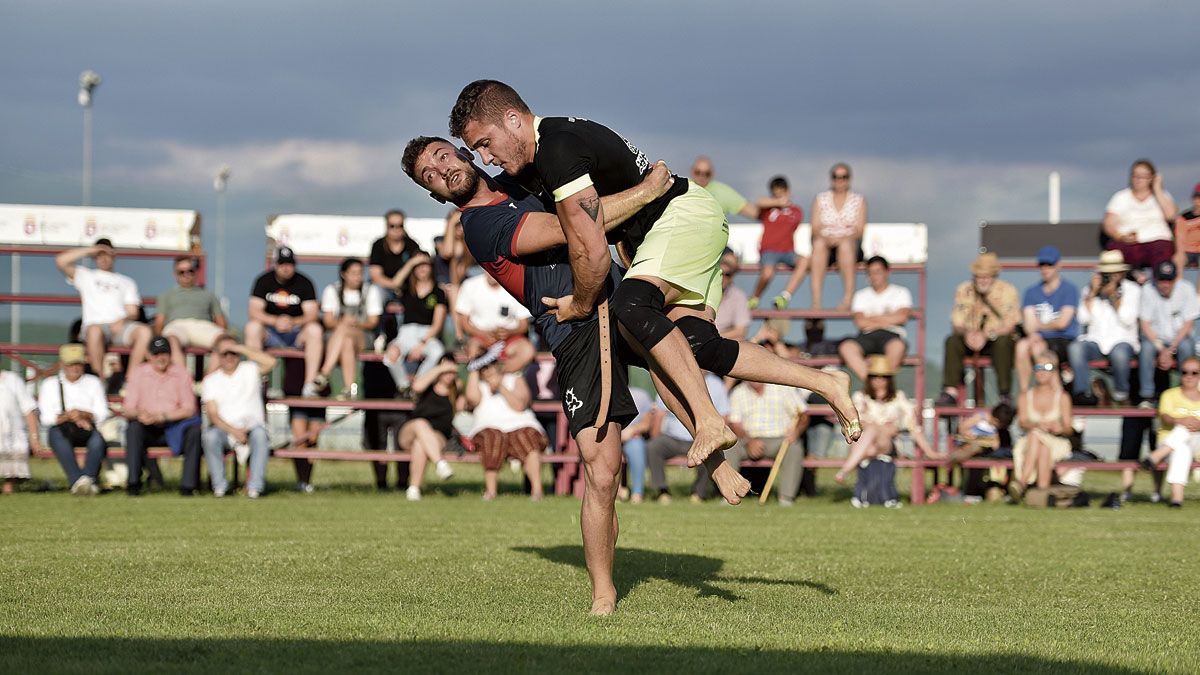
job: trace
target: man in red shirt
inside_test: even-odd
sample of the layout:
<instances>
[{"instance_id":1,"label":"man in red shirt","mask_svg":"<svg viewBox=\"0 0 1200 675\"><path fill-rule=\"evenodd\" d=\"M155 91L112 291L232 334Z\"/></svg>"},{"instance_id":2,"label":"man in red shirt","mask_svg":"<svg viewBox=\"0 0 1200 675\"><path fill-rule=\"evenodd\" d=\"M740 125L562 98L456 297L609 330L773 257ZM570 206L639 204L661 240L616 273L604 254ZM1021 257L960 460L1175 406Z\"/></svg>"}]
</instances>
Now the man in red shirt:
<instances>
[{"instance_id":1,"label":"man in red shirt","mask_svg":"<svg viewBox=\"0 0 1200 675\"><path fill-rule=\"evenodd\" d=\"M769 183L770 198L759 201L759 218L763 227L760 243L760 274L753 294L749 302L750 309L757 309L760 297L774 276L777 268L783 266L793 271L784 291L773 300L777 309L784 309L796 288L801 284L809 269L809 258L795 253L794 238L795 232L803 220L803 209L791 201L788 181L782 176L775 176Z\"/></svg>"},{"instance_id":2,"label":"man in red shirt","mask_svg":"<svg viewBox=\"0 0 1200 675\"><path fill-rule=\"evenodd\" d=\"M128 419L126 434L126 460L129 472L126 492L132 496L140 495L142 488L141 481L142 465L147 445L169 445L174 455L184 455L184 466L180 493L190 496L198 487L199 473L201 427L191 375L184 366L172 362L170 342L161 336L151 340L147 361L135 367L127 379L123 416Z\"/></svg>"}]
</instances>

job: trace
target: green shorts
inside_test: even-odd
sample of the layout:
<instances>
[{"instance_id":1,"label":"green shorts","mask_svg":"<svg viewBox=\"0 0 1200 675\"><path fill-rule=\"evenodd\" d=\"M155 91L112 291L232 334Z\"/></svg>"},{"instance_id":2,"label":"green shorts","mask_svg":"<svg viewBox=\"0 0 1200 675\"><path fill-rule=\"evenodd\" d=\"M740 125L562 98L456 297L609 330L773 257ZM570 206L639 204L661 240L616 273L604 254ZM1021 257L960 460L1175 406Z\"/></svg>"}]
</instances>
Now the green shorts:
<instances>
[{"instance_id":1,"label":"green shorts","mask_svg":"<svg viewBox=\"0 0 1200 675\"><path fill-rule=\"evenodd\" d=\"M653 277L662 279L683 292L673 304L718 308L722 297L722 283L720 259L728 243L729 227L719 203L702 187L690 181L688 191L670 201L666 209L646 234L625 277Z\"/></svg>"}]
</instances>

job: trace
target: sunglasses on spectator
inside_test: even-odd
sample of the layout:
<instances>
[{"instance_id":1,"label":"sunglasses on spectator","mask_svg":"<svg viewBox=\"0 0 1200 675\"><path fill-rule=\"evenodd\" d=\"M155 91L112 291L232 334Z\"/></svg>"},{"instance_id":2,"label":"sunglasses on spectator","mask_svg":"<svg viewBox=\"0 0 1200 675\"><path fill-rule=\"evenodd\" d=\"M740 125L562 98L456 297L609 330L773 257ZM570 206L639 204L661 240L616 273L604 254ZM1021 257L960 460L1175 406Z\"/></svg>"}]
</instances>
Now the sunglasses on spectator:
<instances>
[{"instance_id":1,"label":"sunglasses on spectator","mask_svg":"<svg viewBox=\"0 0 1200 675\"><path fill-rule=\"evenodd\" d=\"M404 224L402 223L390 223L387 225L388 229L402 229L404 228Z\"/></svg>"},{"instance_id":2,"label":"sunglasses on spectator","mask_svg":"<svg viewBox=\"0 0 1200 675\"><path fill-rule=\"evenodd\" d=\"M831 178L835 180L847 180L850 178L849 174L831 174Z\"/></svg>"},{"instance_id":3,"label":"sunglasses on spectator","mask_svg":"<svg viewBox=\"0 0 1200 675\"><path fill-rule=\"evenodd\" d=\"M1035 370L1050 372L1055 370L1055 365L1051 363L1043 363L1035 365Z\"/></svg>"},{"instance_id":4,"label":"sunglasses on spectator","mask_svg":"<svg viewBox=\"0 0 1200 675\"><path fill-rule=\"evenodd\" d=\"M693 174L697 176L704 177L708 177L712 175L712 171L694 171Z\"/></svg>"},{"instance_id":5,"label":"sunglasses on spectator","mask_svg":"<svg viewBox=\"0 0 1200 675\"><path fill-rule=\"evenodd\" d=\"M1200 375L1200 370L1185 370L1180 373L1185 376L1195 376Z\"/></svg>"},{"instance_id":6,"label":"sunglasses on spectator","mask_svg":"<svg viewBox=\"0 0 1200 675\"><path fill-rule=\"evenodd\" d=\"M175 271L177 275L194 274L196 270L188 268L189 269L178 269Z\"/></svg>"}]
</instances>

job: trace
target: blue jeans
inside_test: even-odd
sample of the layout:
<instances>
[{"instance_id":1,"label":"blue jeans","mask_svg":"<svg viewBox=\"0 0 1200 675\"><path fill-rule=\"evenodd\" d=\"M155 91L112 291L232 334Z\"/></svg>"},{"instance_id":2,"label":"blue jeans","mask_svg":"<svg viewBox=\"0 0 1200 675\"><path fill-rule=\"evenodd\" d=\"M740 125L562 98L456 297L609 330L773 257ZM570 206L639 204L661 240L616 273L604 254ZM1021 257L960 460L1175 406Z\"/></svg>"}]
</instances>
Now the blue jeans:
<instances>
[{"instance_id":1,"label":"blue jeans","mask_svg":"<svg viewBox=\"0 0 1200 675\"><path fill-rule=\"evenodd\" d=\"M1141 341L1141 347L1138 358L1139 392L1143 399L1149 399L1155 397L1154 380L1158 351L1153 343L1143 337ZM1194 340L1189 336L1180 341L1176 353L1177 367L1186 359L1195 355Z\"/></svg>"},{"instance_id":2,"label":"blue jeans","mask_svg":"<svg viewBox=\"0 0 1200 675\"><path fill-rule=\"evenodd\" d=\"M225 492L229 486L225 474L224 451L233 444L226 432L215 426L210 426L203 434L203 448L214 492ZM247 487L250 491L262 492L265 485L265 474L269 452L268 432L264 426L258 425L250 429L248 435L248 443L250 447L249 468Z\"/></svg>"},{"instance_id":3,"label":"blue jeans","mask_svg":"<svg viewBox=\"0 0 1200 675\"><path fill-rule=\"evenodd\" d=\"M774 268L781 264L793 270L797 265L797 254L793 251L760 251L760 266L764 268Z\"/></svg>"},{"instance_id":4,"label":"blue jeans","mask_svg":"<svg viewBox=\"0 0 1200 675\"><path fill-rule=\"evenodd\" d=\"M48 432L48 441L67 477L69 486L73 486L78 479L85 475L96 481L107 449L105 441L99 432L93 428L86 440L87 449L84 468L80 469L74 450L74 445L72 441L63 431L61 425L57 425L50 428Z\"/></svg>"},{"instance_id":5,"label":"blue jeans","mask_svg":"<svg viewBox=\"0 0 1200 675\"><path fill-rule=\"evenodd\" d=\"M1110 363L1113 380L1113 397L1118 400L1126 400L1130 392L1131 361L1134 355L1133 346L1128 343L1117 343L1108 355L1104 354L1096 343L1076 338L1068 347L1068 358L1074 374L1072 389L1073 394L1081 394L1090 391L1090 370L1087 361L1107 357Z\"/></svg>"},{"instance_id":6,"label":"blue jeans","mask_svg":"<svg viewBox=\"0 0 1200 675\"><path fill-rule=\"evenodd\" d=\"M628 465L629 487L631 495L644 495L645 474L647 465L646 452L646 443L644 437L639 435L623 443L622 450Z\"/></svg>"}]
</instances>

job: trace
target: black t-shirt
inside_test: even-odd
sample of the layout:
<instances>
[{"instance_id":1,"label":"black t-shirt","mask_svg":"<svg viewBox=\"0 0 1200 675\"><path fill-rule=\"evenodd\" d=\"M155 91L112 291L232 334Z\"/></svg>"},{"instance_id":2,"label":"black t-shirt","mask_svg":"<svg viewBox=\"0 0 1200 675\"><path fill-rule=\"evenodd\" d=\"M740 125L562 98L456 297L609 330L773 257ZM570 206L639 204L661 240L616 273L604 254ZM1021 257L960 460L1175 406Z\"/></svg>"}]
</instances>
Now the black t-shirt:
<instances>
[{"instance_id":1,"label":"black t-shirt","mask_svg":"<svg viewBox=\"0 0 1200 675\"><path fill-rule=\"evenodd\" d=\"M473 256L485 271L500 283L505 290L530 311L538 331L553 351L581 321L560 323L540 300L544 297L558 298L573 293L573 280L567 248L563 246L528 256L515 256L512 247L528 213L547 211L542 201L503 177L497 177L494 184L507 194L503 200L486 206L463 209L461 216L465 243ZM620 279L621 269L614 263L601 298L609 297ZM588 318L595 317L594 311Z\"/></svg>"},{"instance_id":2,"label":"black t-shirt","mask_svg":"<svg viewBox=\"0 0 1200 675\"><path fill-rule=\"evenodd\" d=\"M422 252L416 242L409 238L405 237L403 248L399 254L393 253L388 245L386 237L380 237L373 244L367 265L380 265L385 276L392 277L414 256Z\"/></svg>"},{"instance_id":3,"label":"black t-shirt","mask_svg":"<svg viewBox=\"0 0 1200 675\"><path fill-rule=\"evenodd\" d=\"M400 296L400 302L403 307L403 320L404 324L432 325L434 317L434 311L437 305L449 305L444 291L435 285L432 292L422 297L406 292Z\"/></svg>"},{"instance_id":4,"label":"black t-shirt","mask_svg":"<svg viewBox=\"0 0 1200 675\"><path fill-rule=\"evenodd\" d=\"M287 282L279 282L273 270L264 273L257 278L253 287L252 296L262 298L266 303L266 312L271 315L284 315L299 317L303 315L302 303L306 301L316 301L317 297L314 285L308 277L298 272Z\"/></svg>"},{"instance_id":5,"label":"black t-shirt","mask_svg":"<svg viewBox=\"0 0 1200 675\"><path fill-rule=\"evenodd\" d=\"M613 195L636 186L650 169L650 162L644 153L618 134L603 125L577 117L550 117L541 119L538 128L539 139L533 165L540 183L531 187L544 189L556 202L575 192L580 182L589 179L600 196ZM608 235L610 244L624 240L631 256L674 197L684 194L688 188L687 179L676 177L673 185L665 194L649 204Z\"/></svg>"},{"instance_id":6,"label":"black t-shirt","mask_svg":"<svg viewBox=\"0 0 1200 675\"><path fill-rule=\"evenodd\" d=\"M434 386L430 385L419 397L412 411L413 417L427 420L432 428L440 432L449 439L453 433L453 424L454 410L449 398L437 394L434 390Z\"/></svg>"}]
</instances>

